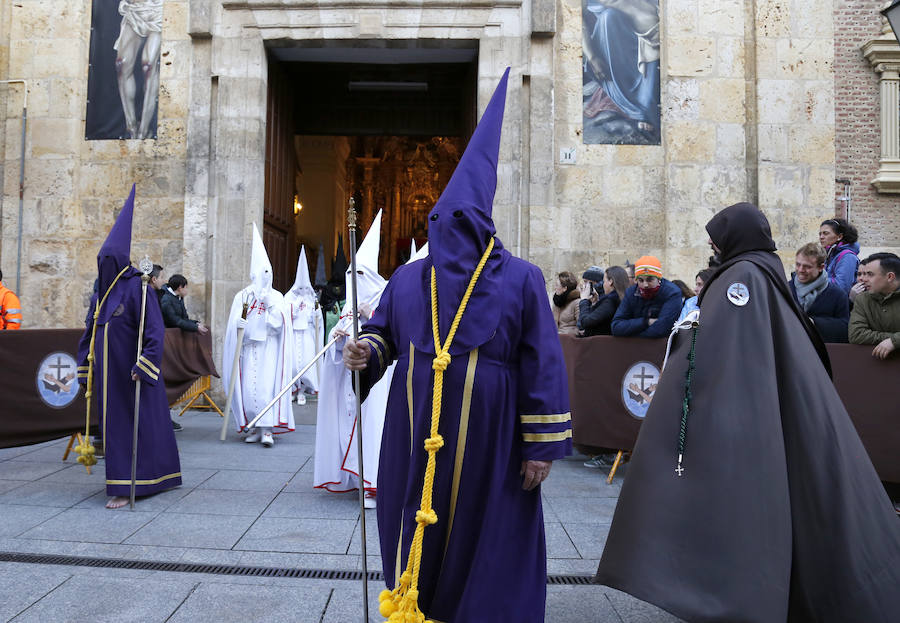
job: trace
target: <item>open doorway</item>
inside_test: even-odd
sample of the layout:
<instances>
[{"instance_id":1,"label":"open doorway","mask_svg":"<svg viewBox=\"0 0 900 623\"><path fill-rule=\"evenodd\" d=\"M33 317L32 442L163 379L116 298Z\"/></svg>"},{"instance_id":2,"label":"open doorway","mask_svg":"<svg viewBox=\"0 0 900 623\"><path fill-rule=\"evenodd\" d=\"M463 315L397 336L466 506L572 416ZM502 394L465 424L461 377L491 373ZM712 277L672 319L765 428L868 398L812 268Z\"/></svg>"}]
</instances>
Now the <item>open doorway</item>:
<instances>
[{"instance_id":1,"label":"open doorway","mask_svg":"<svg viewBox=\"0 0 900 623\"><path fill-rule=\"evenodd\" d=\"M269 97L266 156L266 196L264 240L272 258L276 288L284 292L293 283L299 246L305 244L310 271L315 278L321 244L327 280L340 236L346 248L347 201L353 196L360 216L360 241L380 208L383 212L379 270L386 279L408 256L412 238L420 247L426 239L426 217L450 178L476 124L477 41L355 41L351 42L293 42L269 49Z\"/></svg>"}]
</instances>

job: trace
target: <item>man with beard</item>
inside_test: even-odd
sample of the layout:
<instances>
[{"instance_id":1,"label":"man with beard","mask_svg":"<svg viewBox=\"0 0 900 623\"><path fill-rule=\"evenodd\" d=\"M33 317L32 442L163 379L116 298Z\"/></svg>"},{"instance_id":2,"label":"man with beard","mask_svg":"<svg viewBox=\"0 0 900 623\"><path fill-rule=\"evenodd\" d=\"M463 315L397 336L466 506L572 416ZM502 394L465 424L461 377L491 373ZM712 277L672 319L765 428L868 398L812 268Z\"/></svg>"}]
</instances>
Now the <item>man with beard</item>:
<instances>
[{"instance_id":1,"label":"man with beard","mask_svg":"<svg viewBox=\"0 0 900 623\"><path fill-rule=\"evenodd\" d=\"M701 291L699 324L678 325L678 335L638 439L598 570L598 581L657 605L687 621L772 622L794 621L887 623L896 619L900 604L900 523L831 381L829 360L821 339L791 295L766 217L754 206L742 202L719 212L706 226L722 264Z\"/></svg>"}]
</instances>

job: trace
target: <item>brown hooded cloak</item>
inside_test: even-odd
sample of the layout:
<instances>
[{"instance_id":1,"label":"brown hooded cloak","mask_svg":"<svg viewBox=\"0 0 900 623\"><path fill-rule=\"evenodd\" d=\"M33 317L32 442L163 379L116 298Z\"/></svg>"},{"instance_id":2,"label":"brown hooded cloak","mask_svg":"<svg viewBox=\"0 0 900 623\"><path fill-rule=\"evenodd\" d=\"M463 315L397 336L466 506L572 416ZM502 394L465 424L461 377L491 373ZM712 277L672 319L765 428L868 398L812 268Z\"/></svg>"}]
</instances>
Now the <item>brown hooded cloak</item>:
<instances>
[{"instance_id":1,"label":"brown hooded cloak","mask_svg":"<svg viewBox=\"0 0 900 623\"><path fill-rule=\"evenodd\" d=\"M639 436L598 570L598 580L693 622L894 622L900 611L900 524L829 376L829 362L819 339L792 301L765 216L751 204L738 204L718 213L706 227L724 263L704 287L699 328L680 331ZM675 474L683 419L683 476ZM688 384L692 344L695 370ZM688 399L687 416L683 418L685 395Z\"/></svg>"}]
</instances>

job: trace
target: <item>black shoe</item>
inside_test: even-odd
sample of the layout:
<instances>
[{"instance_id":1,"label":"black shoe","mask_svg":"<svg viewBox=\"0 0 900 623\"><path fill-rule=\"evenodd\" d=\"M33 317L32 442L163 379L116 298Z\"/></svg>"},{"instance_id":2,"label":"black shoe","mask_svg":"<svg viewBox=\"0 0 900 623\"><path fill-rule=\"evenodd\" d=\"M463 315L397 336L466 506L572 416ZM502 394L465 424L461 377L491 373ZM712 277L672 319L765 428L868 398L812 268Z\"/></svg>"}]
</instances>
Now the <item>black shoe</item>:
<instances>
[{"instance_id":1,"label":"black shoe","mask_svg":"<svg viewBox=\"0 0 900 623\"><path fill-rule=\"evenodd\" d=\"M181 431L183 428L181 424L173 420L172 421L173 431L177 432Z\"/></svg>"}]
</instances>

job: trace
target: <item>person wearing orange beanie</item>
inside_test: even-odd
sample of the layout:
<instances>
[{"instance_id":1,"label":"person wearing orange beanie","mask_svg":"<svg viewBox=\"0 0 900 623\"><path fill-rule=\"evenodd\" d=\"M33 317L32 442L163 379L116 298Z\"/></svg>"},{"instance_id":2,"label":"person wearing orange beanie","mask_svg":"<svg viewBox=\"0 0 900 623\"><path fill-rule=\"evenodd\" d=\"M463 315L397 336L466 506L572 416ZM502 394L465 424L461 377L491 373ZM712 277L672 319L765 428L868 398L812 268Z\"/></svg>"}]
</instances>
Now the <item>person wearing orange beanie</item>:
<instances>
[{"instance_id":1,"label":"person wearing orange beanie","mask_svg":"<svg viewBox=\"0 0 900 623\"><path fill-rule=\"evenodd\" d=\"M611 323L612 336L655 338L666 336L671 330L680 312L681 304L681 291L675 284L663 278L661 262L656 256L646 255L639 258L635 263L635 284L627 289Z\"/></svg>"}]
</instances>

